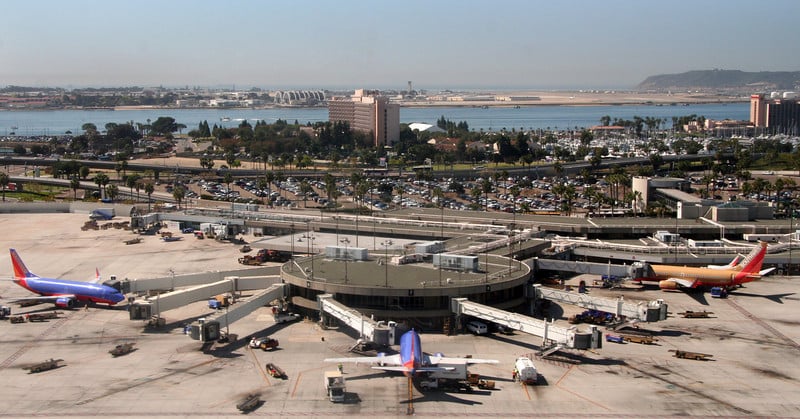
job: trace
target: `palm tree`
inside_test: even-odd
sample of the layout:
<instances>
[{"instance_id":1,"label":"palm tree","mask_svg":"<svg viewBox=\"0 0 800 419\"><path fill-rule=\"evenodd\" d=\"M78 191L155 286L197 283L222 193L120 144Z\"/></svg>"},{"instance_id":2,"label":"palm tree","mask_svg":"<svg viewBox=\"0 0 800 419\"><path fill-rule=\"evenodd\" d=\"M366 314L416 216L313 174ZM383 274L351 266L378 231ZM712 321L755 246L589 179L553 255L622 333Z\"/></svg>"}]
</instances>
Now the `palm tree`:
<instances>
[{"instance_id":1,"label":"palm tree","mask_svg":"<svg viewBox=\"0 0 800 419\"><path fill-rule=\"evenodd\" d=\"M402 204L404 189L403 185L402 185L398 183L393 190L399 195L401 206Z\"/></svg>"},{"instance_id":2,"label":"palm tree","mask_svg":"<svg viewBox=\"0 0 800 419\"><path fill-rule=\"evenodd\" d=\"M233 181L232 174L228 171L227 170L223 178L223 182L227 185L227 194L230 198L232 196L231 193L230 185Z\"/></svg>"},{"instance_id":3,"label":"palm tree","mask_svg":"<svg viewBox=\"0 0 800 419\"><path fill-rule=\"evenodd\" d=\"M309 193L313 191L313 189L307 180L302 180L299 187L300 188L300 192L303 194L304 208L308 207L307 206L307 198L309 194Z\"/></svg>"},{"instance_id":4,"label":"palm tree","mask_svg":"<svg viewBox=\"0 0 800 419\"><path fill-rule=\"evenodd\" d=\"M556 174L556 176L560 178L562 176L564 172L564 168L562 164L558 162L557 162L553 164L553 169Z\"/></svg>"},{"instance_id":5,"label":"palm tree","mask_svg":"<svg viewBox=\"0 0 800 419\"><path fill-rule=\"evenodd\" d=\"M135 186L138 192L138 185L140 178L141 177L137 174L132 174L126 178L126 185L130 190L130 194L132 195ZM137 202L138 200L138 195L137 197Z\"/></svg>"},{"instance_id":6,"label":"palm tree","mask_svg":"<svg viewBox=\"0 0 800 419\"><path fill-rule=\"evenodd\" d=\"M480 187L483 192L485 195L484 211L488 211L488 193L492 191L493 187L491 180L488 176L482 182Z\"/></svg>"},{"instance_id":7,"label":"palm tree","mask_svg":"<svg viewBox=\"0 0 800 419\"><path fill-rule=\"evenodd\" d=\"M2 201L5 201L5 193L7 185L9 184L10 178L8 174L4 172L0 172L0 188L2 188Z\"/></svg>"},{"instance_id":8,"label":"palm tree","mask_svg":"<svg viewBox=\"0 0 800 419\"><path fill-rule=\"evenodd\" d=\"M186 192L183 186L179 185L173 189L173 197L176 201L178 205L178 209L182 208L181 207L181 203L183 199L185 196L185 192Z\"/></svg>"},{"instance_id":9,"label":"palm tree","mask_svg":"<svg viewBox=\"0 0 800 419\"><path fill-rule=\"evenodd\" d=\"M113 201L115 200L119 193L119 189L115 184L111 184L106 187L106 193L109 198Z\"/></svg>"},{"instance_id":10,"label":"palm tree","mask_svg":"<svg viewBox=\"0 0 800 419\"><path fill-rule=\"evenodd\" d=\"M77 200L77 190L80 189L80 181L77 175L73 175L70 181L70 186L74 193L74 200Z\"/></svg>"},{"instance_id":11,"label":"palm tree","mask_svg":"<svg viewBox=\"0 0 800 419\"><path fill-rule=\"evenodd\" d=\"M271 171L267 171L265 174L265 179L267 184L268 194L271 195L271 186L275 179L275 173Z\"/></svg>"},{"instance_id":12,"label":"palm tree","mask_svg":"<svg viewBox=\"0 0 800 419\"><path fill-rule=\"evenodd\" d=\"M153 183L152 182L148 182L144 184L144 190L148 197L148 213L150 212L151 198L153 192L154 192L155 188Z\"/></svg>"},{"instance_id":13,"label":"palm tree","mask_svg":"<svg viewBox=\"0 0 800 419\"><path fill-rule=\"evenodd\" d=\"M98 186L101 191L105 190L105 186L110 182L109 176L104 173L99 173L95 175L94 181Z\"/></svg>"},{"instance_id":14,"label":"palm tree","mask_svg":"<svg viewBox=\"0 0 800 419\"><path fill-rule=\"evenodd\" d=\"M331 173L326 173L324 177L325 187L325 191L329 201L334 202L337 197L336 191L337 193L336 182L334 177Z\"/></svg>"}]
</instances>

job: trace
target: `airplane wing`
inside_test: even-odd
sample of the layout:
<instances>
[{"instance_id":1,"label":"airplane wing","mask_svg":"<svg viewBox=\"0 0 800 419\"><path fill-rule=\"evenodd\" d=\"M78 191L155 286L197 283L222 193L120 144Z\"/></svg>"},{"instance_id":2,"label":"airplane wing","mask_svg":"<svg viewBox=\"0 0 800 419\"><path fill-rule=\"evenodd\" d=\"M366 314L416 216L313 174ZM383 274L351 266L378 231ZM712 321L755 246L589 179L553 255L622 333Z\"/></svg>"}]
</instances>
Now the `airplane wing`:
<instances>
[{"instance_id":1,"label":"airplane wing","mask_svg":"<svg viewBox=\"0 0 800 419\"><path fill-rule=\"evenodd\" d=\"M469 365L474 364L496 364L500 361L489 359L470 358L448 357L443 357L433 356L429 358L432 365L443 364L447 365L452 364L465 364Z\"/></svg>"},{"instance_id":2,"label":"airplane wing","mask_svg":"<svg viewBox=\"0 0 800 419\"><path fill-rule=\"evenodd\" d=\"M405 367L402 367L402 361L399 354L394 355L370 357L358 357L336 358L329 358L324 360L324 362L347 363L353 363L357 364L361 363L372 364L379 364L382 366L386 365L391 366L400 366L404 369L398 371L405 371Z\"/></svg>"},{"instance_id":3,"label":"airplane wing","mask_svg":"<svg viewBox=\"0 0 800 419\"><path fill-rule=\"evenodd\" d=\"M57 301L55 300L66 298L70 299L74 299L77 297L73 294L61 294L63 295L45 296L27 297L15 298L11 298L6 300L13 303L30 302L46 302L51 303Z\"/></svg>"}]
</instances>

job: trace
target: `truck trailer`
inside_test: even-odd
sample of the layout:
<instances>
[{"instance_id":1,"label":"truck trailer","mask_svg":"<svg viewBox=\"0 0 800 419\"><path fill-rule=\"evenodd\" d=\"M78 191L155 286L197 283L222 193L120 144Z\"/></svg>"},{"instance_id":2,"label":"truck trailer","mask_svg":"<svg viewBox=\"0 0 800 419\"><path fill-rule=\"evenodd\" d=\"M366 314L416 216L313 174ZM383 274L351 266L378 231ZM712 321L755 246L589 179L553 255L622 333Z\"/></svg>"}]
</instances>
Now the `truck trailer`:
<instances>
[{"instance_id":1,"label":"truck trailer","mask_svg":"<svg viewBox=\"0 0 800 419\"><path fill-rule=\"evenodd\" d=\"M525 357L518 357L515 363L515 378L519 381L528 384L534 385L538 383L538 372L535 367L533 363L529 358Z\"/></svg>"}]
</instances>

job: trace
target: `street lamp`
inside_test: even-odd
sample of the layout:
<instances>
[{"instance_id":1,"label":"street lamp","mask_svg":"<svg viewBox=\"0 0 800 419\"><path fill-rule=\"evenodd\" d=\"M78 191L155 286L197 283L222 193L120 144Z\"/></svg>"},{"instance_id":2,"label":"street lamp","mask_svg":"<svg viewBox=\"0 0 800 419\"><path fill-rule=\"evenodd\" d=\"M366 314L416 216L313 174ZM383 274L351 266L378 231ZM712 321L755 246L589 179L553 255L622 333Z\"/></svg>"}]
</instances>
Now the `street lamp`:
<instances>
[{"instance_id":1,"label":"street lamp","mask_svg":"<svg viewBox=\"0 0 800 419\"><path fill-rule=\"evenodd\" d=\"M349 238L345 237L339 241L345 245L345 253L344 264L345 270L344 283L347 284L348 276L347 261L349 257L349 253L348 246L350 242Z\"/></svg>"},{"instance_id":2,"label":"street lamp","mask_svg":"<svg viewBox=\"0 0 800 419\"><path fill-rule=\"evenodd\" d=\"M292 259L294 255L294 242L293 238L294 228L294 223L291 223L290 226L290 239L291 247Z\"/></svg>"},{"instance_id":3,"label":"street lamp","mask_svg":"<svg viewBox=\"0 0 800 419\"><path fill-rule=\"evenodd\" d=\"M314 267L313 260L314 256L312 253L313 249L312 242L314 238L312 231L310 228L310 220L306 220L307 228L307 253L311 259L311 280L315 279L314 278Z\"/></svg>"},{"instance_id":4,"label":"street lamp","mask_svg":"<svg viewBox=\"0 0 800 419\"><path fill-rule=\"evenodd\" d=\"M393 244L392 240L388 240L381 243L381 245L385 247L385 257L384 261L385 267L385 287L389 288L388 287L388 247L392 245L394 245Z\"/></svg>"},{"instance_id":5,"label":"street lamp","mask_svg":"<svg viewBox=\"0 0 800 419\"><path fill-rule=\"evenodd\" d=\"M793 229L793 223L794 215L793 202L790 201L789 206L790 232L789 230L789 256L787 270L787 275L791 276L792 262L792 248L794 232Z\"/></svg>"}]
</instances>

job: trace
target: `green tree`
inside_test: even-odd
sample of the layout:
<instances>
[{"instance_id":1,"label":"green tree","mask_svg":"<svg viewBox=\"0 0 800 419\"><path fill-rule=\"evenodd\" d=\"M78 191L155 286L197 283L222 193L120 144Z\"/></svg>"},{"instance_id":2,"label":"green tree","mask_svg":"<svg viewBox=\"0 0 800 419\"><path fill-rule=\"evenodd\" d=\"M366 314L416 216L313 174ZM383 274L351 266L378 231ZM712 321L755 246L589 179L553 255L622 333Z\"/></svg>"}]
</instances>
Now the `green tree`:
<instances>
[{"instance_id":1,"label":"green tree","mask_svg":"<svg viewBox=\"0 0 800 419\"><path fill-rule=\"evenodd\" d=\"M226 171L223 178L223 182L227 185L227 193L229 197L232 197L231 193L231 189L230 185L233 181L233 177L230 171ZM233 197L229 199L233 200Z\"/></svg>"},{"instance_id":2,"label":"green tree","mask_svg":"<svg viewBox=\"0 0 800 419\"><path fill-rule=\"evenodd\" d=\"M8 174L4 172L0 172L0 186L2 189L2 200L4 203L5 199L5 193L7 186L10 182L10 178Z\"/></svg>"},{"instance_id":3,"label":"green tree","mask_svg":"<svg viewBox=\"0 0 800 419\"><path fill-rule=\"evenodd\" d=\"M179 185L178 185L174 187L173 192L173 197L176 201L178 205L178 209L182 208L181 207L181 203L185 196L186 191L185 190L183 186Z\"/></svg>"},{"instance_id":4,"label":"green tree","mask_svg":"<svg viewBox=\"0 0 800 419\"><path fill-rule=\"evenodd\" d=\"M110 184L106 188L105 187L107 196L113 201L114 201L119 194L119 188L114 184Z\"/></svg>"},{"instance_id":5,"label":"green tree","mask_svg":"<svg viewBox=\"0 0 800 419\"><path fill-rule=\"evenodd\" d=\"M170 117L159 117L158 119L150 124L150 133L157 135L163 135L170 134L174 132L179 130L179 124L177 124L174 118ZM181 124L184 129L186 127Z\"/></svg>"},{"instance_id":6,"label":"green tree","mask_svg":"<svg viewBox=\"0 0 800 419\"><path fill-rule=\"evenodd\" d=\"M87 166L81 165L79 169L79 174L81 179L86 180L88 176L90 173L90 168Z\"/></svg>"},{"instance_id":7,"label":"green tree","mask_svg":"<svg viewBox=\"0 0 800 419\"><path fill-rule=\"evenodd\" d=\"M73 175L70 181L70 186L74 193L74 200L77 200L77 190L80 189L80 181L77 175Z\"/></svg>"},{"instance_id":8,"label":"green tree","mask_svg":"<svg viewBox=\"0 0 800 419\"><path fill-rule=\"evenodd\" d=\"M308 196L313 190L312 186L310 185L308 181L304 179L300 184L299 189L300 187L300 191L303 195L304 208L307 207L307 200Z\"/></svg>"},{"instance_id":9,"label":"green tree","mask_svg":"<svg viewBox=\"0 0 800 419\"><path fill-rule=\"evenodd\" d=\"M98 173L95 175L94 182L97 184L101 191L105 190L105 186L109 184L110 180L108 176L104 173Z\"/></svg>"},{"instance_id":10,"label":"green tree","mask_svg":"<svg viewBox=\"0 0 800 419\"><path fill-rule=\"evenodd\" d=\"M144 190L148 197L148 213L150 212L151 206L151 201L152 201L151 197L154 191L155 191L155 187L153 183L151 182L146 182L144 185Z\"/></svg>"},{"instance_id":11,"label":"green tree","mask_svg":"<svg viewBox=\"0 0 800 419\"><path fill-rule=\"evenodd\" d=\"M126 177L126 186L130 188L130 192L131 196L133 193L133 189L136 188L137 192L137 202L138 200L139 182L141 178L141 176L137 174L133 174Z\"/></svg>"},{"instance_id":12,"label":"green tree","mask_svg":"<svg viewBox=\"0 0 800 419\"><path fill-rule=\"evenodd\" d=\"M272 185L275 180L275 173L271 171L269 171L265 173L265 179L267 183L268 194L271 194L271 189Z\"/></svg>"}]
</instances>

